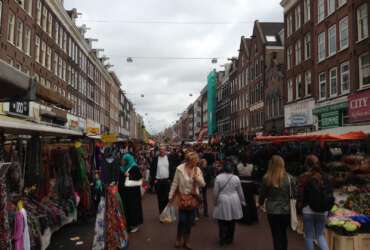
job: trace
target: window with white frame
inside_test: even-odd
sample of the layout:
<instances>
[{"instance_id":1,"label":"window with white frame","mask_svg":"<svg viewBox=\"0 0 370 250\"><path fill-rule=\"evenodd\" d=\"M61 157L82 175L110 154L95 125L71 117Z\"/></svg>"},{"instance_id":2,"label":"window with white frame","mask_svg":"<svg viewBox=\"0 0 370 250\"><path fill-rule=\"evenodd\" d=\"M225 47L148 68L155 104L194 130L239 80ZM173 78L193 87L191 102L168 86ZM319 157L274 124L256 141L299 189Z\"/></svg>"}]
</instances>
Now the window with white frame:
<instances>
[{"instance_id":1,"label":"window with white frame","mask_svg":"<svg viewBox=\"0 0 370 250\"><path fill-rule=\"evenodd\" d=\"M58 62L58 76L61 80L62 78L62 70L63 72L62 63L62 59L63 58L59 57Z\"/></svg>"},{"instance_id":2,"label":"window with white frame","mask_svg":"<svg viewBox=\"0 0 370 250\"><path fill-rule=\"evenodd\" d=\"M340 7L346 4L347 2L347 0L338 0L338 7Z\"/></svg>"},{"instance_id":3,"label":"window with white frame","mask_svg":"<svg viewBox=\"0 0 370 250\"><path fill-rule=\"evenodd\" d=\"M42 12L42 5L41 0L37 0L36 18L37 22L38 25L41 26Z\"/></svg>"},{"instance_id":4,"label":"window with white frame","mask_svg":"<svg viewBox=\"0 0 370 250\"><path fill-rule=\"evenodd\" d=\"M65 82L66 80L66 63L63 59L62 64L62 78Z\"/></svg>"},{"instance_id":5,"label":"window with white frame","mask_svg":"<svg viewBox=\"0 0 370 250\"><path fill-rule=\"evenodd\" d=\"M52 52L51 47L48 46L47 49L46 64L47 69L51 70L51 58Z\"/></svg>"},{"instance_id":6,"label":"window with white frame","mask_svg":"<svg viewBox=\"0 0 370 250\"><path fill-rule=\"evenodd\" d=\"M67 52L67 34L68 33L64 32L63 39L63 44L62 48L63 46L63 51L66 52Z\"/></svg>"},{"instance_id":7,"label":"window with white frame","mask_svg":"<svg viewBox=\"0 0 370 250\"><path fill-rule=\"evenodd\" d=\"M349 62L345 62L340 65L340 69L341 87L341 94L344 94L349 93L350 87L350 73L349 66L350 68Z\"/></svg>"},{"instance_id":8,"label":"window with white frame","mask_svg":"<svg viewBox=\"0 0 370 250\"><path fill-rule=\"evenodd\" d=\"M366 87L370 85L370 54L368 53L364 53L366 54L362 54L359 58L359 70L360 86L361 88Z\"/></svg>"},{"instance_id":9,"label":"window with white frame","mask_svg":"<svg viewBox=\"0 0 370 250\"><path fill-rule=\"evenodd\" d=\"M349 38L348 21L348 17L344 17L344 18L340 20L339 24L339 28L340 44L340 50L342 50L348 47L349 45Z\"/></svg>"},{"instance_id":10,"label":"window with white frame","mask_svg":"<svg viewBox=\"0 0 370 250\"><path fill-rule=\"evenodd\" d=\"M42 41L41 48L41 65L45 66L46 64L45 65L46 61L46 45L45 41Z\"/></svg>"},{"instance_id":11,"label":"window with white frame","mask_svg":"<svg viewBox=\"0 0 370 250\"><path fill-rule=\"evenodd\" d=\"M357 9L357 22L358 40L360 41L368 37L369 33L368 22L368 8L366 3L362 5Z\"/></svg>"},{"instance_id":12,"label":"window with white frame","mask_svg":"<svg viewBox=\"0 0 370 250\"><path fill-rule=\"evenodd\" d=\"M326 47L325 36L325 32L323 32L318 35L318 60L319 62L323 61L326 57Z\"/></svg>"},{"instance_id":13,"label":"window with white frame","mask_svg":"<svg viewBox=\"0 0 370 250\"><path fill-rule=\"evenodd\" d=\"M287 17L287 37L291 36L293 32L293 15L291 14L290 13Z\"/></svg>"},{"instance_id":14,"label":"window with white frame","mask_svg":"<svg viewBox=\"0 0 370 250\"><path fill-rule=\"evenodd\" d=\"M337 48L336 29L336 25L334 25L330 27L328 31L328 43L329 49L328 47L329 52L329 56L335 55L336 53Z\"/></svg>"},{"instance_id":15,"label":"window with white frame","mask_svg":"<svg viewBox=\"0 0 370 250\"><path fill-rule=\"evenodd\" d=\"M287 68L289 71L292 67L292 47L290 46L287 50Z\"/></svg>"},{"instance_id":16,"label":"window with white frame","mask_svg":"<svg viewBox=\"0 0 370 250\"><path fill-rule=\"evenodd\" d=\"M317 6L318 10L317 9L318 15L318 23L319 23L324 20L325 16L325 5L324 0L318 0Z\"/></svg>"},{"instance_id":17,"label":"window with white frame","mask_svg":"<svg viewBox=\"0 0 370 250\"><path fill-rule=\"evenodd\" d=\"M55 33L54 38L57 44L58 44L59 40L59 24L56 20L55 22Z\"/></svg>"},{"instance_id":18,"label":"window with white frame","mask_svg":"<svg viewBox=\"0 0 370 250\"><path fill-rule=\"evenodd\" d=\"M321 99L325 99L326 97L326 74L327 73L323 72L321 74L320 72L319 79L319 98Z\"/></svg>"},{"instance_id":19,"label":"window with white frame","mask_svg":"<svg viewBox=\"0 0 370 250\"><path fill-rule=\"evenodd\" d=\"M61 49L63 45L64 30L62 26L60 24L59 29L59 39L58 44Z\"/></svg>"},{"instance_id":20,"label":"window with white frame","mask_svg":"<svg viewBox=\"0 0 370 250\"><path fill-rule=\"evenodd\" d=\"M43 31L47 32L47 25L48 15L48 11L45 5L43 6L42 17L42 27Z\"/></svg>"},{"instance_id":21,"label":"window with white frame","mask_svg":"<svg viewBox=\"0 0 370 250\"><path fill-rule=\"evenodd\" d=\"M11 12L9 12L8 19L8 30L7 39L10 43L15 44L15 36L14 31L15 33L15 15Z\"/></svg>"},{"instance_id":22,"label":"window with white frame","mask_svg":"<svg viewBox=\"0 0 370 250\"><path fill-rule=\"evenodd\" d=\"M295 10L295 30L298 30L301 26L301 7L302 6L298 5Z\"/></svg>"},{"instance_id":23,"label":"window with white frame","mask_svg":"<svg viewBox=\"0 0 370 250\"><path fill-rule=\"evenodd\" d=\"M35 42L35 58L36 62L40 63L40 50L41 42L40 37L36 35Z\"/></svg>"},{"instance_id":24,"label":"window with white frame","mask_svg":"<svg viewBox=\"0 0 370 250\"><path fill-rule=\"evenodd\" d=\"M31 53L31 30L28 26L24 26L25 31L24 35L24 39L23 50L24 51L26 55L30 55Z\"/></svg>"},{"instance_id":25,"label":"window with white frame","mask_svg":"<svg viewBox=\"0 0 370 250\"><path fill-rule=\"evenodd\" d=\"M307 96L311 96L312 92L312 80L311 71L306 71L305 74L305 94L306 98Z\"/></svg>"},{"instance_id":26,"label":"window with white frame","mask_svg":"<svg viewBox=\"0 0 370 250\"><path fill-rule=\"evenodd\" d=\"M302 40L298 40L296 43L295 48L295 59L296 65L299 65L301 63L302 59L301 41Z\"/></svg>"},{"instance_id":27,"label":"window with white frame","mask_svg":"<svg viewBox=\"0 0 370 250\"><path fill-rule=\"evenodd\" d=\"M298 75L296 79L296 99L300 99L301 98L302 90L302 79L301 75Z\"/></svg>"},{"instance_id":28,"label":"window with white frame","mask_svg":"<svg viewBox=\"0 0 370 250\"><path fill-rule=\"evenodd\" d=\"M47 32L51 38L52 35L52 31L53 21L53 17L51 13L49 13L48 20L48 25Z\"/></svg>"},{"instance_id":29,"label":"window with white frame","mask_svg":"<svg viewBox=\"0 0 370 250\"><path fill-rule=\"evenodd\" d=\"M337 96L338 90L337 72L337 68L334 68L329 71L330 79L330 96L332 96L330 97Z\"/></svg>"},{"instance_id":30,"label":"window with white frame","mask_svg":"<svg viewBox=\"0 0 370 250\"><path fill-rule=\"evenodd\" d=\"M311 0L304 0L304 21L305 23L309 21L311 18Z\"/></svg>"},{"instance_id":31,"label":"window with white frame","mask_svg":"<svg viewBox=\"0 0 370 250\"><path fill-rule=\"evenodd\" d=\"M327 0L327 3L328 15L330 15L335 12L336 7L335 4L335 0Z\"/></svg>"},{"instance_id":32,"label":"window with white frame","mask_svg":"<svg viewBox=\"0 0 370 250\"><path fill-rule=\"evenodd\" d=\"M304 44L305 50L305 60L307 60L311 58L311 34L309 33L305 35L304 42L305 46Z\"/></svg>"},{"instance_id":33,"label":"window with white frame","mask_svg":"<svg viewBox=\"0 0 370 250\"><path fill-rule=\"evenodd\" d=\"M16 42L15 44L18 49L22 50L23 48L23 24L22 20L18 19L17 18L16 29Z\"/></svg>"},{"instance_id":34,"label":"window with white frame","mask_svg":"<svg viewBox=\"0 0 370 250\"><path fill-rule=\"evenodd\" d=\"M58 76L58 54L54 53L53 61L54 73L55 76Z\"/></svg>"},{"instance_id":35,"label":"window with white frame","mask_svg":"<svg viewBox=\"0 0 370 250\"><path fill-rule=\"evenodd\" d=\"M32 14L32 0L24 0L24 8L27 13L31 16Z\"/></svg>"}]
</instances>

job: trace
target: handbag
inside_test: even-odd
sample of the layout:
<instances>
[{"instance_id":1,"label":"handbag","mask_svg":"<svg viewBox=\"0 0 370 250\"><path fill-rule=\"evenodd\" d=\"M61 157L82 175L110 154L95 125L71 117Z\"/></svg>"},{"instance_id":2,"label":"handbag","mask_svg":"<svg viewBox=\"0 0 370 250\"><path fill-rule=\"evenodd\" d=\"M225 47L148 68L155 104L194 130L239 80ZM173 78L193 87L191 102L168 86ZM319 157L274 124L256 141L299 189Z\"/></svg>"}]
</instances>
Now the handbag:
<instances>
[{"instance_id":1,"label":"handbag","mask_svg":"<svg viewBox=\"0 0 370 250\"><path fill-rule=\"evenodd\" d=\"M200 207L201 200L199 196L196 192L196 184L194 180L193 182L192 193L190 194L180 194L182 193L178 192L178 206L180 210L193 210Z\"/></svg>"},{"instance_id":2,"label":"handbag","mask_svg":"<svg viewBox=\"0 0 370 250\"><path fill-rule=\"evenodd\" d=\"M125 179L125 181L124 186L127 187L141 187L143 184L143 179L137 180L138 181L132 180L131 181L128 175ZM127 170L127 173L129 173L129 171L133 168L131 168Z\"/></svg>"},{"instance_id":3,"label":"handbag","mask_svg":"<svg viewBox=\"0 0 370 250\"><path fill-rule=\"evenodd\" d=\"M297 200L294 198L292 190L291 181L291 179L288 175L289 187L289 199L290 211L291 227L293 231L296 231L298 228L298 219L296 205L297 207Z\"/></svg>"}]
</instances>

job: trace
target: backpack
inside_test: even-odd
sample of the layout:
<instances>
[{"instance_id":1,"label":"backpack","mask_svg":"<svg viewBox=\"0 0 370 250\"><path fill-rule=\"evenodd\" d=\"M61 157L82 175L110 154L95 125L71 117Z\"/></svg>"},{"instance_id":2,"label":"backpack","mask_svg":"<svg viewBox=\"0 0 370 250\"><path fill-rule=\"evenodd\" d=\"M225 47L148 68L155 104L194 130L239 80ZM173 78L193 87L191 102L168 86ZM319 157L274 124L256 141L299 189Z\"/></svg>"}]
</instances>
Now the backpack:
<instances>
[{"instance_id":1,"label":"backpack","mask_svg":"<svg viewBox=\"0 0 370 250\"><path fill-rule=\"evenodd\" d=\"M333 193L333 191L329 181L328 181L325 177L322 186L316 178L311 178L308 182L304 190L304 195L306 203L307 203L314 212L326 212L331 210L334 204L335 200Z\"/></svg>"}]
</instances>

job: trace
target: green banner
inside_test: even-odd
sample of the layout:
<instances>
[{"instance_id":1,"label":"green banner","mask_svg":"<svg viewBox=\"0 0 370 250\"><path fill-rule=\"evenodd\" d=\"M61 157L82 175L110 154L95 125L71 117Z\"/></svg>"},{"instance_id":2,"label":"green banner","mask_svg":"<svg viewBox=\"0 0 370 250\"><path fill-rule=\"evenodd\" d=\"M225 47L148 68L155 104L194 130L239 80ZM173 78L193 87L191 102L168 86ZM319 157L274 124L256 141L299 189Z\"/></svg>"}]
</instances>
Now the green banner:
<instances>
[{"instance_id":1,"label":"green banner","mask_svg":"<svg viewBox=\"0 0 370 250\"><path fill-rule=\"evenodd\" d=\"M329 128L338 127L341 125L340 118L340 113L337 109L336 111L326 112L328 113L323 113L319 116L321 116L320 123L320 129L325 129Z\"/></svg>"},{"instance_id":2,"label":"green banner","mask_svg":"<svg viewBox=\"0 0 370 250\"><path fill-rule=\"evenodd\" d=\"M208 135L211 136L216 132L216 121L215 117L216 105L216 88L217 80L216 71L214 70L209 73L207 81L207 95L208 115Z\"/></svg>"}]
</instances>

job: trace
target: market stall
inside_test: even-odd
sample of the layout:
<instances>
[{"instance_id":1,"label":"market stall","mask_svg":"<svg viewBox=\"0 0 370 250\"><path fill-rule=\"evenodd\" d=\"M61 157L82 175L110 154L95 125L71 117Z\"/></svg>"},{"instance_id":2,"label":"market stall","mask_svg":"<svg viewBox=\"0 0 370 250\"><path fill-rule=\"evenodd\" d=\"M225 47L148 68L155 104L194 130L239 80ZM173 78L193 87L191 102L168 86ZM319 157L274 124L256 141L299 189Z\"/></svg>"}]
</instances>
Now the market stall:
<instances>
[{"instance_id":1,"label":"market stall","mask_svg":"<svg viewBox=\"0 0 370 250\"><path fill-rule=\"evenodd\" d=\"M312 153L320 157L323 169L328 176L334 188L335 204L336 204L330 212L327 227L327 238L331 250L361 250L370 249L370 161L368 131L362 130L356 131L353 129L346 128L343 135L334 133L339 131L323 131L297 135L287 136L263 136L255 138L255 143L264 143L275 148L286 159L287 169L292 175L299 176L304 171L303 166L304 159L307 155Z\"/></svg>"},{"instance_id":2,"label":"market stall","mask_svg":"<svg viewBox=\"0 0 370 250\"><path fill-rule=\"evenodd\" d=\"M0 249L13 249L18 244L24 243L24 249L46 249L49 245L52 234L64 226L73 222L81 215L90 209L91 201L89 176L92 166L91 160L92 150L88 143L75 143L76 139L82 137L82 133L60 127L55 127L10 117L0 116L0 170L0 226Z\"/></svg>"}]
</instances>

